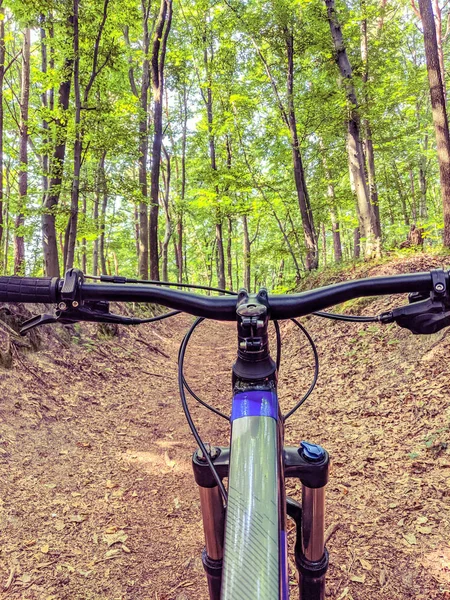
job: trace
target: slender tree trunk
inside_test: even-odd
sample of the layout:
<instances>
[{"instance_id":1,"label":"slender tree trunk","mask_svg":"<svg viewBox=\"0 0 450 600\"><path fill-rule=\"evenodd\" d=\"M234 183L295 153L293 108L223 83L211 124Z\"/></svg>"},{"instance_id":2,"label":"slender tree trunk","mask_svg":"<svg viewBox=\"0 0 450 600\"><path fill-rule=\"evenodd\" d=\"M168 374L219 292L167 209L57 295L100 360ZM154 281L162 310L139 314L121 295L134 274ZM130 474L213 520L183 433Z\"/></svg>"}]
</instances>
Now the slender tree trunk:
<instances>
[{"instance_id":1,"label":"slender tree trunk","mask_svg":"<svg viewBox=\"0 0 450 600\"><path fill-rule=\"evenodd\" d=\"M182 134L181 157L181 183L180 206L178 210L177 223L177 239L176 248L178 272L178 283L183 283L183 222L184 204L186 188L186 156L187 134L188 107L187 104L187 94L186 85L183 85L183 101L182 105L183 109L183 125Z\"/></svg>"},{"instance_id":2,"label":"slender tree trunk","mask_svg":"<svg viewBox=\"0 0 450 600\"><path fill-rule=\"evenodd\" d=\"M329 203L328 207L330 211L331 222L332 226L333 244L335 262L342 262L342 248L340 230L340 225L337 214L336 203L337 205L334 185L328 163L326 157L326 151L322 140L320 140L320 146L322 157L322 161L326 177L328 182L327 193L329 199Z\"/></svg>"},{"instance_id":3,"label":"slender tree trunk","mask_svg":"<svg viewBox=\"0 0 450 600\"><path fill-rule=\"evenodd\" d=\"M206 98L203 93L203 98L206 106L207 112L209 147L211 170L217 171L216 155L215 138L213 130L213 100L210 75L209 72L209 65L208 50L205 46L204 53L204 64L208 79L207 83ZM216 206L215 213L215 237L217 248L217 268L218 288L225 289L225 264L223 244L222 225L222 216L219 206ZM219 190L216 184L215 190L217 198L219 195Z\"/></svg>"},{"instance_id":4,"label":"slender tree trunk","mask_svg":"<svg viewBox=\"0 0 450 600\"><path fill-rule=\"evenodd\" d=\"M80 183L80 179L82 160L83 138L84 134L82 124L81 117L82 103L86 109L87 107L90 92L98 75L107 62L107 58L104 62L102 66L98 66L101 39L107 19L109 0L104 0L103 7L103 15L98 30L93 50L93 54L91 70L89 79L85 86L83 96L83 102L82 102L80 85L79 34L79 23L78 18L79 4L79 0L74 0L73 6L74 30L74 40L73 44L74 52L74 84L75 106L75 131L74 154L74 166L71 196L71 211L67 229L66 259L65 260L66 269L72 268L74 264L76 242L78 230L79 197Z\"/></svg>"},{"instance_id":5,"label":"slender tree trunk","mask_svg":"<svg viewBox=\"0 0 450 600\"><path fill-rule=\"evenodd\" d=\"M344 43L341 28L336 15L334 0L325 0L332 39L335 47L335 59L343 79L346 83L346 92L349 105L348 130L348 141L347 145L349 158L350 171L358 203L358 207L361 217L365 240L365 254L367 259L381 252L381 241L377 235L374 215L366 183L363 148L360 133L360 123L357 100L354 86L352 80L353 74Z\"/></svg>"},{"instance_id":6,"label":"slender tree trunk","mask_svg":"<svg viewBox=\"0 0 450 600\"><path fill-rule=\"evenodd\" d=\"M23 229L25 221L24 214L27 202L28 186L28 144L29 130L28 126L29 108L30 80L30 29L26 28L24 32L24 38L22 52L22 66L21 89L20 112L20 134L19 157L20 164L19 177L19 201L18 212L15 222L14 249L14 273L17 275L23 275L25 270L25 253L24 234Z\"/></svg>"},{"instance_id":7,"label":"slender tree trunk","mask_svg":"<svg viewBox=\"0 0 450 600\"><path fill-rule=\"evenodd\" d=\"M227 259L228 281L228 289L233 290L233 277L232 254L232 221L230 217L228 217L228 229L227 252Z\"/></svg>"},{"instance_id":8,"label":"slender tree trunk","mask_svg":"<svg viewBox=\"0 0 450 600\"><path fill-rule=\"evenodd\" d=\"M67 270L73 267L74 263L78 221L78 206L80 183L80 177L82 154L81 110L81 103L79 55L79 0L74 0L73 5L73 18L74 34L73 43L74 65L74 86L75 108L75 118L74 122L75 132L75 137L73 157L73 177L71 195L71 208L67 231L65 249L66 254L65 261L65 269Z\"/></svg>"},{"instance_id":9,"label":"slender tree trunk","mask_svg":"<svg viewBox=\"0 0 450 600\"><path fill-rule=\"evenodd\" d=\"M222 223L217 220L215 228L216 236L217 258L218 260L217 265L218 287L224 289L226 285L225 280L225 262L224 255L223 236ZM216 210L216 215L220 211ZM219 219L219 217L216 218Z\"/></svg>"},{"instance_id":10,"label":"slender tree trunk","mask_svg":"<svg viewBox=\"0 0 450 600\"><path fill-rule=\"evenodd\" d=\"M326 247L326 232L325 225L322 221L321 226L322 247L323 265L324 266L328 265L327 264Z\"/></svg>"},{"instance_id":11,"label":"slender tree trunk","mask_svg":"<svg viewBox=\"0 0 450 600\"><path fill-rule=\"evenodd\" d=\"M42 156L42 186L45 194L48 190L48 182L49 158L47 148L49 140L49 124L45 117L42 122L42 126L44 133L43 142L44 150ZM41 43L41 70L43 74L47 74L48 58L45 25L45 15L41 14L40 19L41 25L40 29ZM44 90L41 95L41 101L44 112L48 107L47 90Z\"/></svg>"},{"instance_id":12,"label":"slender tree trunk","mask_svg":"<svg viewBox=\"0 0 450 600\"><path fill-rule=\"evenodd\" d=\"M333 243L333 247L335 262L338 263L342 261L342 249L340 229L340 223L338 217L337 212L333 204L330 207L330 214L332 227ZM334 194L334 187L333 189L333 196Z\"/></svg>"},{"instance_id":13,"label":"slender tree trunk","mask_svg":"<svg viewBox=\"0 0 450 600\"><path fill-rule=\"evenodd\" d=\"M444 59L443 42L442 33L442 11L439 5L439 0L433 0L433 11L434 15L435 23L437 46L439 61L445 104L446 104L447 100L446 85L445 68Z\"/></svg>"},{"instance_id":14,"label":"slender tree trunk","mask_svg":"<svg viewBox=\"0 0 450 600\"><path fill-rule=\"evenodd\" d=\"M277 279L277 286L280 287L283 285L284 277L285 262L283 257L280 263Z\"/></svg>"},{"instance_id":15,"label":"slender tree trunk","mask_svg":"<svg viewBox=\"0 0 450 600\"><path fill-rule=\"evenodd\" d=\"M354 229L353 236L353 255L354 259L359 259L361 254L361 241L360 228L359 226Z\"/></svg>"},{"instance_id":16,"label":"slender tree trunk","mask_svg":"<svg viewBox=\"0 0 450 600\"><path fill-rule=\"evenodd\" d=\"M163 125L162 121L164 82L164 68L168 36L171 28L172 12L172 0L161 0L160 10L154 33L151 63L152 86L153 96L153 125L154 131L152 149L152 157L151 180L149 236L150 266L150 278L159 280L158 235L159 185L162 140L163 136Z\"/></svg>"},{"instance_id":17,"label":"slender tree trunk","mask_svg":"<svg viewBox=\"0 0 450 600\"><path fill-rule=\"evenodd\" d=\"M3 132L4 124L3 101L3 90L5 70L5 32L4 21L5 13L3 5L3 0L0 0L0 274L2 273L5 265L5 257L3 253L3 231L5 222L3 218L3 173L4 169L3 150Z\"/></svg>"},{"instance_id":18,"label":"slender tree trunk","mask_svg":"<svg viewBox=\"0 0 450 600\"><path fill-rule=\"evenodd\" d=\"M425 51L433 118L436 135L438 160L440 171L441 194L443 206L444 226L443 242L445 247L450 247L450 140L448 120L445 103L445 96L440 68L435 26L431 0L419 0L419 7L423 28Z\"/></svg>"},{"instance_id":19,"label":"slender tree trunk","mask_svg":"<svg viewBox=\"0 0 450 600\"><path fill-rule=\"evenodd\" d=\"M67 113L69 105L72 74L74 61L72 56L65 58L64 66L62 70L62 80L59 87L58 100L60 116L55 118L55 145L50 164L50 176L48 192L44 193L42 221L42 233L45 275L59 277L60 273L58 254L58 249L55 216L60 197L64 168L67 132ZM68 19L68 29L73 37L73 14Z\"/></svg>"},{"instance_id":20,"label":"slender tree trunk","mask_svg":"<svg viewBox=\"0 0 450 600\"><path fill-rule=\"evenodd\" d=\"M409 171L410 190L411 194L411 214L412 220L414 224L417 222L417 207L415 187L414 174L413 170L410 166Z\"/></svg>"},{"instance_id":21,"label":"slender tree trunk","mask_svg":"<svg viewBox=\"0 0 450 600\"><path fill-rule=\"evenodd\" d=\"M142 279L148 279L149 273L149 234L148 211L148 193L147 172L148 150L148 91L150 83L150 64L148 59L149 45L148 14L143 1L143 7L144 13L143 24L144 34L143 32L144 58L142 69L142 78L140 98L141 119L139 123L139 133L140 137L139 152L139 183L142 198L139 205L139 274Z\"/></svg>"},{"instance_id":22,"label":"slender tree trunk","mask_svg":"<svg viewBox=\"0 0 450 600\"><path fill-rule=\"evenodd\" d=\"M96 235L94 242L93 253L93 275L96 276L99 274L99 256L100 226L99 212L100 200L101 195L104 188L106 150L104 150L99 160L95 180L94 203L94 209L93 216Z\"/></svg>"},{"instance_id":23,"label":"slender tree trunk","mask_svg":"<svg viewBox=\"0 0 450 600\"><path fill-rule=\"evenodd\" d=\"M402 208L402 212L403 218L405 225L409 226L410 224L409 213L407 205L406 195L402 183L401 176L398 170L396 163L394 162L393 164L396 177L395 178L398 194Z\"/></svg>"},{"instance_id":24,"label":"slender tree trunk","mask_svg":"<svg viewBox=\"0 0 450 600\"><path fill-rule=\"evenodd\" d=\"M298 202L300 210L304 232L306 251L306 267L309 271L318 268L319 257L317 241L312 212L308 193L306 183L299 142L297 129L294 100L294 39L293 32L286 28L284 31L288 62L287 79L288 109L288 123L290 131L294 170L294 177L296 186Z\"/></svg>"},{"instance_id":25,"label":"slender tree trunk","mask_svg":"<svg viewBox=\"0 0 450 600\"><path fill-rule=\"evenodd\" d=\"M149 273L149 240L148 201L148 181L147 173L148 151L148 124L149 120L148 109L148 94L150 83L150 66L149 55L150 43L149 20L151 5L151 0L141 0L142 24L142 39L143 55L141 85L139 92L136 85L132 63L130 57L129 78L132 93L139 99L140 107L139 134L139 185L141 197L139 204L139 211L137 229L139 236L138 263L138 273L141 279L148 279ZM128 37L128 28L124 27L124 34L127 45L131 47Z\"/></svg>"},{"instance_id":26,"label":"slender tree trunk","mask_svg":"<svg viewBox=\"0 0 450 600\"><path fill-rule=\"evenodd\" d=\"M9 256L10 236L11 221L10 216L11 180L10 171L11 166L9 160L4 171L5 179L5 187L4 210L4 214L3 221L5 225L4 240L4 272L8 273Z\"/></svg>"},{"instance_id":27,"label":"slender tree trunk","mask_svg":"<svg viewBox=\"0 0 450 600\"><path fill-rule=\"evenodd\" d=\"M171 164L170 157L165 147L163 145L164 156L165 154L167 168L166 175L163 174L164 186L164 193L163 200L165 219L165 232L164 239L162 243L162 261L163 281L168 281L168 249L172 233L172 223L170 215L169 203L171 176Z\"/></svg>"},{"instance_id":28,"label":"slender tree trunk","mask_svg":"<svg viewBox=\"0 0 450 600\"><path fill-rule=\"evenodd\" d=\"M106 214L108 199L108 193L105 170L103 165L101 169L102 183L102 190L103 198L101 207L100 222L100 238L99 249L101 268L103 274L106 274L108 272L107 267L105 245Z\"/></svg>"},{"instance_id":29,"label":"slender tree trunk","mask_svg":"<svg viewBox=\"0 0 450 600\"><path fill-rule=\"evenodd\" d=\"M423 150L420 157L419 166L419 178L420 194L419 215L421 219L425 220L427 217L427 186L427 161L426 154L428 147L428 134L426 134L424 140L424 145Z\"/></svg>"},{"instance_id":30,"label":"slender tree trunk","mask_svg":"<svg viewBox=\"0 0 450 600\"><path fill-rule=\"evenodd\" d=\"M83 236L81 246L81 268L84 274L87 272L87 240ZM83 194L82 211L82 227L84 230L86 225L87 207L87 203L86 194Z\"/></svg>"},{"instance_id":31,"label":"slender tree trunk","mask_svg":"<svg viewBox=\"0 0 450 600\"><path fill-rule=\"evenodd\" d=\"M375 172L375 166L374 151L372 139L372 131L369 119L367 117L363 119L364 141L364 147L367 164L367 180L372 208L374 217L375 233L377 238L381 240L381 224L380 217L378 193ZM363 19L361 23L361 55L364 67L362 79L364 86L363 91L364 101L367 107L369 103L368 91L369 73L368 43L367 20ZM365 0L363 0L363 6L365 6Z\"/></svg>"},{"instance_id":32,"label":"slender tree trunk","mask_svg":"<svg viewBox=\"0 0 450 600\"><path fill-rule=\"evenodd\" d=\"M249 293L251 284L251 249L249 235L247 217L245 214L242 218L244 238L243 255L244 271L243 278L244 282L243 286Z\"/></svg>"}]
</instances>

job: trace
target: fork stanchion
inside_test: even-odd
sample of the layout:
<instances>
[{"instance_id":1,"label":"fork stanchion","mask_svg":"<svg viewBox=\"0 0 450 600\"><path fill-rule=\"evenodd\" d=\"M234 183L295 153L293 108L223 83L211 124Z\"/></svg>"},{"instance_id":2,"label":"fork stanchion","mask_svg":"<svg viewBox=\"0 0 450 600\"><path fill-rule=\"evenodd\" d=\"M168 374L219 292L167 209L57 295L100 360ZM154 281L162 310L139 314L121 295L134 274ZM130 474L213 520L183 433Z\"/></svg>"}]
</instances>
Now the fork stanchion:
<instances>
[{"instance_id":1,"label":"fork stanchion","mask_svg":"<svg viewBox=\"0 0 450 600\"><path fill-rule=\"evenodd\" d=\"M200 449L197 449L193 456L192 462L195 480L198 486L205 540L205 547L202 553L202 561L207 578L210 600L220 600L223 558L225 510L221 494L207 462L204 458ZM227 477L229 465L229 448L212 447L208 444L204 444L220 477Z\"/></svg>"},{"instance_id":2,"label":"fork stanchion","mask_svg":"<svg viewBox=\"0 0 450 600\"><path fill-rule=\"evenodd\" d=\"M322 447L302 441L299 448L288 447L284 449L285 476L299 478L302 484L302 506L288 499L288 514L295 520L297 528L297 538L295 548L295 560L299 575L299 586L300 600L325 600L325 576L328 566L328 553L325 547L324 533L325 529L325 487L328 480L329 460L328 454Z\"/></svg>"}]
</instances>

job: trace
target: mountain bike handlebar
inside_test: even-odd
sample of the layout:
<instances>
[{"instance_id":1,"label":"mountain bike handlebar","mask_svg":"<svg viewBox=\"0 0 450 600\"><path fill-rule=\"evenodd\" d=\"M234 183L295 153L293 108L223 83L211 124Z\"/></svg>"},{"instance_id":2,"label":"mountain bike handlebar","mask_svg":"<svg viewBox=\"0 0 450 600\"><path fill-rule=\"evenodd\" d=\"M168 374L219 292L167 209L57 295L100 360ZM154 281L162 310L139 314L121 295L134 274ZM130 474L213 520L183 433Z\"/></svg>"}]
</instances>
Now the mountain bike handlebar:
<instances>
[{"instance_id":1,"label":"mountain bike handlebar","mask_svg":"<svg viewBox=\"0 0 450 600\"><path fill-rule=\"evenodd\" d=\"M236 297L230 296L212 297L150 285L113 283L109 284L96 284L86 283L80 271L73 269L66 273L66 278L0 277L0 302L45 303L64 303L68 300L77 302L76 306L85 302L104 301L155 303L200 317L224 321L236 321ZM369 296L415 292L429 293L434 291L438 293L449 289L449 272L440 270L427 272L381 277L368 278L338 283L300 293L287 295L268 295L270 319L279 320L300 317L355 298Z\"/></svg>"}]
</instances>

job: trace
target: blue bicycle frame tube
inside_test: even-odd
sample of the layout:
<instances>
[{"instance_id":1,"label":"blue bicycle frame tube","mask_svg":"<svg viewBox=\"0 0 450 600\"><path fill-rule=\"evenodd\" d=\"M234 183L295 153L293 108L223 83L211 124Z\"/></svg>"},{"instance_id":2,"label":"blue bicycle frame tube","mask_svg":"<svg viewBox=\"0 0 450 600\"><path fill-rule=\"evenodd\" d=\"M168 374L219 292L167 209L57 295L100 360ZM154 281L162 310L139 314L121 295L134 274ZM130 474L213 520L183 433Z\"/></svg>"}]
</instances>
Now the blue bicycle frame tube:
<instances>
[{"instance_id":1,"label":"blue bicycle frame tube","mask_svg":"<svg viewBox=\"0 0 450 600\"><path fill-rule=\"evenodd\" d=\"M224 561L221 600L288 600L288 590L285 503L282 457L283 428L279 413L278 400L275 390L252 390L234 395L231 418L232 424L227 514L226 519Z\"/></svg>"}]
</instances>

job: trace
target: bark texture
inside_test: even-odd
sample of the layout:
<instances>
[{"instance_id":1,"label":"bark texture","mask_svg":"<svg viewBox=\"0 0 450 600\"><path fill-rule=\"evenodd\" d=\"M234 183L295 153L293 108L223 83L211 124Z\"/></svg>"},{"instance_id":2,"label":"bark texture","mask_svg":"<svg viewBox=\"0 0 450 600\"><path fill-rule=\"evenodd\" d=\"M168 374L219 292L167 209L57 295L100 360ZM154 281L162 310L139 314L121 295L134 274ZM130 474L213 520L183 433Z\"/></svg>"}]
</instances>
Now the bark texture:
<instances>
[{"instance_id":1,"label":"bark texture","mask_svg":"<svg viewBox=\"0 0 450 600\"><path fill-rule=\"evenodd\" d=\"M25 270L25 250L23 228L25 221L24 211L26 204L26 199L28 191L28 142L29 132L28 128L29 106L30 84L30 29L26 28L24 32L24 37L22 51L22 68L21 89L20 112L20 135L19 158L20 163L19 178L19 205L15 223L14 248L14 274L19 275L23 275Z\"/></svg>"},{"instance_id":2,"label":"bark texture","mask_svg":"<svg viewBox=\"0 0 450 600\"><path fill-rule=\"evenodd\" d=\"M448 120L446 109L445 95L441 73L437 39L431 0L419 0L420 14L423 26L424 42L431 101L433 120L436 134L437 150L440 173L441 192L443 205L444 223L443 243L445 247L450 247L450 140Z\"/></svg>"},{"instance_id":3,"label":"bark texture","mask_svg":"<svg viewBox=\"0 0 450 600\"><path fill-rule=\"evenodd\" d=\"M159 186L160 167L163 132L163 118L164 68L168 36L171 28L172 14L172 0L161 0L160 9L154 33L151 62L151 69L153 100L153 126L154 130L152 148L152 159L151 178L149 236L150 270L150 277L155 280L159 280L158 232Z\"/></svg>"},{"instance_id":4,"label":"bark texture","mask_svg":"<svg viewBox=\"0 0 450 600\"><path fill-rule=\"evenodd\" d=\"M67 113L69 106L73 68L74 62L73 57L66 57L62 71L62 79L59 86L58 95L59 116L55 117L55 144L49 167L49 177L48 190L44 193L42 221L42 237L44 261L44 271L47 276L59 277L60 271L58 253L58 242L56 228L56 212L59 201L63 176L66 150L67 126ZM73 14L68 18L67 29L73 37Z\"/></svg>"}]
</instances>

